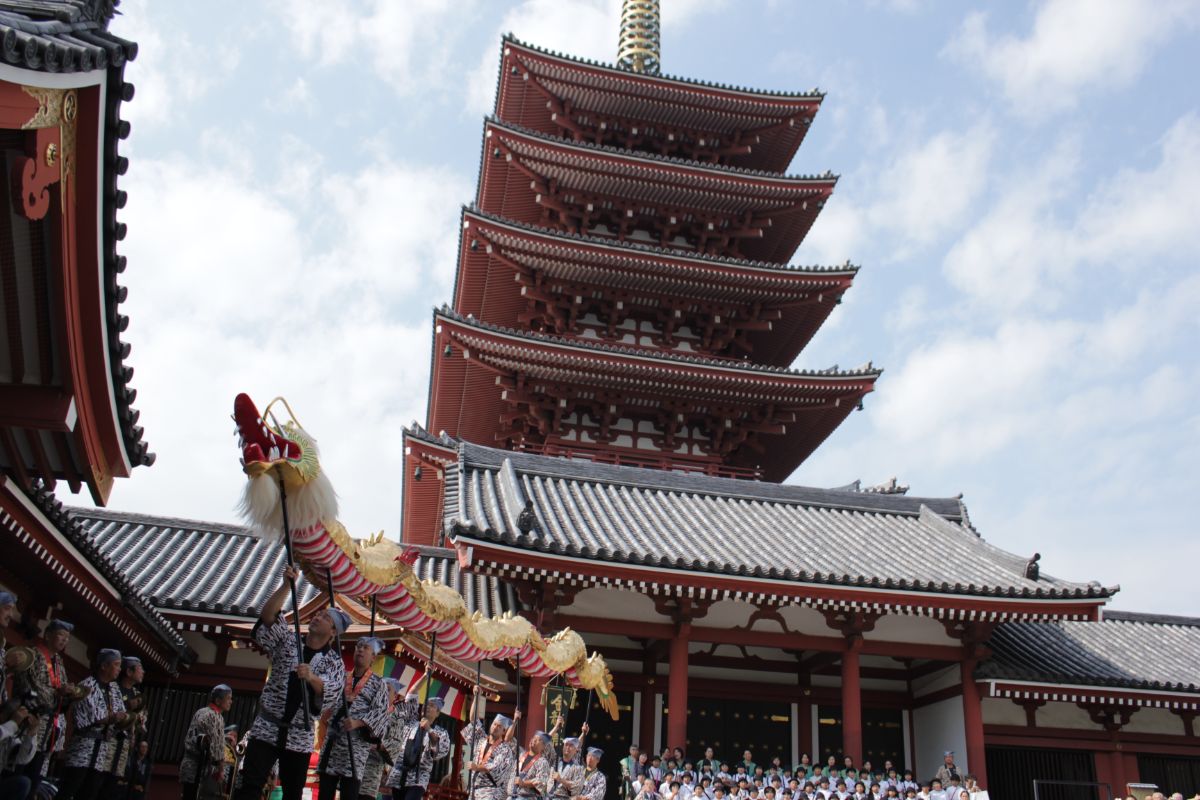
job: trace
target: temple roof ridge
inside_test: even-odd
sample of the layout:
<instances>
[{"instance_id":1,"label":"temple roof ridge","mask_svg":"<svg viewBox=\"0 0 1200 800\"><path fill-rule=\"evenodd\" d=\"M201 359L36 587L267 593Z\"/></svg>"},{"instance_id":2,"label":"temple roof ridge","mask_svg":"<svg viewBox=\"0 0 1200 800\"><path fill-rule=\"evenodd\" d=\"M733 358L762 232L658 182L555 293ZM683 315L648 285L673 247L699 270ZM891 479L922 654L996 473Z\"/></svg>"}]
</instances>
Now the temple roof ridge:
<instances>
[{"instance_id":1,"label":"temple roof ridge","mask_svg":"<svg viewBox=\"0 0 1200 800\"><path fill-rule=\"evenodd\" d=\"M516 37L511 31L502 36L502 49L505 44L514 44L543 55L586 66L610 70L621 77L632 77L653 81L658 81L746 94L758 97L788 99L820 99L825 97L825 93L815 88L806 92L791 92L780 90L758 89L660 73L655 75L636 73L620 68L614 64L571 55L528 43Z\"/></svg>"},{"instance_id":2,"label":"temple roof ridge","mask_svg":"<svg viewBox=\"0 0 1200 800\"><path fill-rule=\"evenodd\" d=\"M462 211L484 218L493 223L525 231L536 235L660 256L674 260L688 260L723 266L735 266L775 272L798 273L810 273L820 275L857 274L862 266L848 261L841 265L794 264L689 252L626 239L620 240L543 227L488 212L473 202L462 206Z\"/></svg>"},{"instance_id":3,"label":"temple roof ridge","mask_svg":"<svg viewBox=\"0 0 1200 800\"><path fill-rule=\"evenodd\" d=\"M541 343L562 345L606 354L623 355L654 361L668 361L701 366L791 377L810 378L839 378L878 377L884 369L874 367L871 362L856 370L797 370L787 367L777 367L744 360L712 358L656 349L607 344L588 339L560 336L510 328L486 322L471 315L463 315L446 304L434 310L435 318L441 316L491 332Z\"/></svg>"},{"instance_id":4,"label":"temple roof ridge","mask_svg":"<svg viewBox=\"0 0 1200 800\"><path fill-rule=\"evenodd\" d=\"M491 125L540 140L552 146L586 150L602 154L613 155L669 166L679 166L724 175L733 175L767 179L784 183L799 183L821 181L833 181L835 185L841 176L829 170L822 174L789 174L706 162L605 145L598 145L590 142L570 140L552 136L516 123L505 121L491 113L485 116L485 127Z\"/></svg>"}]
</instances>

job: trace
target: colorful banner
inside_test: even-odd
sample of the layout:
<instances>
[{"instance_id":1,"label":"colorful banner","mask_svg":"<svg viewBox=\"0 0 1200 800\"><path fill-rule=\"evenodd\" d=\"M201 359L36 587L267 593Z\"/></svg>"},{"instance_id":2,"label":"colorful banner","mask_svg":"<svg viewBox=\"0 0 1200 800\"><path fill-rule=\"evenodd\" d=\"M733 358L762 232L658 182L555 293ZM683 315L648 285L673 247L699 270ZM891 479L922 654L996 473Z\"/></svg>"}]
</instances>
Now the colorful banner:
<instances>
[{"instance_id":1,"label":"colorful banner","mask_svg":"<svg viewBox=\"0 0 1200 800\"><path fill-rule=\"evenodd\" d=\"M429 696L440 697L444 702L443 713L460 720L464 720L469 709L468 694L449 684L434 678L426 683L424 672L391 656L383 655L376 659L371 669L382 677L389 677L397 679L403 688L401 693L405 695L419 691L421 703Z\"/></svg>"}]
</instances>

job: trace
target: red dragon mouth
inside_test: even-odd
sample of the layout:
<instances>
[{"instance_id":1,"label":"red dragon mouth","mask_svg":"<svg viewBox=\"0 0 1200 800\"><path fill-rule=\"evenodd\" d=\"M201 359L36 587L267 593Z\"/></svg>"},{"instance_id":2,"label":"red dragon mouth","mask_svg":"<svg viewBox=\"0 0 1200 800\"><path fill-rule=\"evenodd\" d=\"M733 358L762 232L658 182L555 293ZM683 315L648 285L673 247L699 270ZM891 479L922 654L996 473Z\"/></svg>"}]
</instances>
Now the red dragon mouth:
<instances>
[{"instance_id":1,"label":"red dragon mouth","mask_svg":"<svg viewBox=\"0 0 1200 800\"><path fill-rule=\"evenodd\" d=\"M301 458L302 452L300 446L272 430L259 413L254 403L246 393L240 393L235 398L233 418L237 427L237 433L242 454L243 468L248 472L264 470L274 464L284 460L297 460Z\"/></svg>"}]
</instances>

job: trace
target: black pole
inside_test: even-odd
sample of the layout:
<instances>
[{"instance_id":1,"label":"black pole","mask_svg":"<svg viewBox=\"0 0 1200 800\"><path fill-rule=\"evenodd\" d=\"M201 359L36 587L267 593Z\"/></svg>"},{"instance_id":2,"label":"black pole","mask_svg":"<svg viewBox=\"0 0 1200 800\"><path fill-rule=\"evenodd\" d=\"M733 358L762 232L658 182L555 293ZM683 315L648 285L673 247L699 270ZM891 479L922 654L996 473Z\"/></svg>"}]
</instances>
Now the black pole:
<instances>
[{"instance_id":1,"label":"black pole","mask_svg":"<svg viewBox=\"0 0 1200 800\"><path fill-rule=\"evenodd\" d=\"M166 716L166 708L168 703L170 690L175 677L175 673L168 673L168 678L165 689L163 690L159 713L155 718L154 725L153 739L148 755L152 765L156 763L156 759L163 718ZM143 788L143 797L149 797L149 786L153 778L153 768L147 776L146 783ZM146 700L146 709L149 713L149 696Z\"/></svg>"},{"instance_id":2,"label":"black pole","mask_svg":"<svg viewBox=\"0 0 1200 800\"><path fill-rule=\"evenodd\" d=\"M521 712L521 699L522 695L521 688L521 677L520 654L518 653L515 663L516 669L516 712ZM520 716L516 718L516 734L518 753L520 750L522 739L522 723L524 716L523 712Z\"/></svg>"},{"instance_id":3,"label":"black pole","mask_svg":"<svg viewBox=\"0 0 1200 800\"><path fill-rule=\"evenodd\" d=\"M587 700L587 705L585 709L585 719L583 724L586 726L589 720L591 707L592 707L593 695L594 690L589 690ZM582 750L587 734L586 732L582 734L580 750Z\"/></svg>"},{"instance_id":4,"label":"black pole","mask_svg":"<svg viewBox=\"0 0 1200 800\"><path fill-rule=\"evenodd\" d=\"M353 780L358 781L357 767L355 763L351 730L345 730L347 754L350 763ZM330 609L337 608L335 599L331 568L326 568ZM349 706L344 688L341 694L341 706L339 716L344 720L350 719L349 714ZM342 658L341 651L340 636L335 625L334 629L335 639L335 646L338 658ZM328 731L327 737L334 732Z\"/></svg>"},{"instance_id":5,"label":"black pole","mask_svg":"<svg viewBox=\"0 0 1200 800\"><path fill-rule=\"evenodd\" d=\"M429 703L429 691L431 684L434 661L437 645L437 632L433 632L431 639L431 645L430 654L425 677L425 703Z\"/></svg>"},{"instance_id":6,"label":"black pole","mask_svg":"<svg viewBox=\"0 0 1200 800\"><path fill-rule=\"evenodd\" d=\"M279 478L280 502L281 504L285 551L288 567L294 567L293 551L286 499L286 491L284 477L280 473ZM290 593L293 605L294 631L295 632L297 665L303 662L303 642L300 624L300 609L295 579L289 576ZM309 688L306 681L299 680L302 697L301 705L306 728L310 727L312 722L309 707Z\"/></svg>"},{"instance_id":7,"label":"black pole","mask_svg":"<svg viewBox=\"0 0 1200 800\"><path fill-rule=\"evenodd\" d=\"M472 716L471 725L473 732L478 720L478 706L480 690L482 661L478 661L475 680L475 688L472 706ZM471 798L476 771L474 770L469 770L467 794L467 800ZM478 744L474 735L471 739L471 744L472 750L468 764L472 764L477 756Z\"/></svg>"},{"instance_id":8,"label":"black pole","mask_svg":"<svg viewBox=\"0 0 1200 800\"><path fill-rule=\"evenodd\" d=\"M370 609L371 613L369 636L374 637L376 620L377 594L371 594L371 607Z\"/></svg>"}]
</instances>

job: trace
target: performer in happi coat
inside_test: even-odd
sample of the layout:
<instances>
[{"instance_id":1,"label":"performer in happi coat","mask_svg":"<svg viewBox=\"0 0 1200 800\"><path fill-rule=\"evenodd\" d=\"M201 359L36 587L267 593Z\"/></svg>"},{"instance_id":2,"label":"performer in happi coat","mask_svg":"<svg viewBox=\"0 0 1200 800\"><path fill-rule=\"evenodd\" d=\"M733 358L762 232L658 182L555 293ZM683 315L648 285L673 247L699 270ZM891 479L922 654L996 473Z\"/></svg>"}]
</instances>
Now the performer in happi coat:
<instances>
[{"instance_id":1,"label":"performer in happi coat","mask_svg":"<svg viewBox=\"0 0 1200 800\"><path fill-rule=\"evenodd\" d=\"M413 694L405 699L404 723L398 736L400 749L387 780L387 785L391 787L393 800L423 800L435 762L448 756L450 749L450 736L444 728L436 723L444 707L444 700L436 696L429 697L422 711L418 716L419 695Z\"/></svg>"},{"instance_id":2,"label":"performer in happi coat","mask_svg":"<svg viewBox=\"0 0 1200 800\"><path fill-rule=\"evenodd\" d=\"M220 794L224 784L225 731L224 716L232 706L232 690L228 685L220 684L210 690L208 704L194 712L184 739L184 754L180 766L181 800L196 800L201 797L210 799Z\"/></svg>"},{"instance_id":3,"label":"performer in happi coat","mask_svg":"<svg viewBox=\"0 0 1200 800\"><path fill-rule=\"evenodd\" d=\"M105 798L124 798L128 792L127 771L129 758L139 740L146 732L146 713L143 707L144 699L141 695L140 687L144 677L144 669L140 658L127 655L122 662L118 685L128 717L116 728L111 758L105 770L107 774L101 792Z\"/></svg>"},{"instance_id":4,"label":"performer in happi coat","mask_svg":"<svg viewBox=\"0 0 1200 800\"><path fill-rule=\"evenodd\" d=\"M570 737L563 739L561 755L552 762L552 767L549 796L551 800L568 800L577 793L580 787L584 771L582 756L583 741L589 730L587 723L583 723L580 737ZM562 725L562 716L556 722L556 728Z\"/></svg>"},{"instance_id":5,"label":"performer in happi coat","mask_svg":"<svg viewBox=\"0 0 1200 800\"><path fill-rule=\"evenodd\" d=\"M581 786L577 793L572 800L604 800L606 788L606 777L599 769L599 764L604 752L600 748L590 747L587 752L585 768Z\"/></svg>"},{"instance_id":6,"label":"performer in happi coat","mask_svg":"<svg viewBox=\"0 0 1200 800\"><path fill-rule=\"evenodd\" d=\"M469 713L473 722L462 730L461 735L473 757L467 768L474 776L470 800L506 800L508 786L517 757L516 746L512 739L515 732L513 725L514 719L500 714L496 715L486 733L482 725L475 717L475 710L478 697L478 686ZM520 712L516 711L514 717L519 718Z\"/></svg>"},{"instance_id":7,"label":"performer in happi coat","mask_svg":"<svg viewBox=\"0 0 1200 800\"><path fill-rule=\"evenodd\" d=\"M553 752L551 735L544 731L537 731L531 736L526 749L519 755L511 784L509 795L516 800L541 800L549 791L550 776L552 769L550 758Z\"/></svg>"},{"instance_id":8,"label":"performer in happi coat","mask_svg":"<svg viewBox=\"0 0 1200 800\"><path fill-rule=\"evenodd\" d=\"M319 800L333 800L340 787L341 797L351 800L357 798L371 746L368 735L379 736L383 731L388 712L388 693L382 678L371 670L371 665L383 648L383 641L375 637L365 637L356 642L352 674L345 677L343 702L332 713L325 735L325 740L318 766L319 788Z\"/></svg>"},{"instance_id":9,"label":"performer in happi coat","mask_svg":"<svg viewBox=\"0 0 1200 800\"><path fill-rule=\"evenodd\" d=\"M394 678L388 677L383 679L388 695L388 709L381 734L377 736L369 736L370 748L364 770L360 781L359 798L366 800L374 800L379 794L381 784L390 772L391 768L401 751L400 735L404 726L402 716L405 705L400 695L403 687L400 681Z\"/></svg>"},{"instance_id":10,"label":"performer in happi coat","mask_svg":"<svg viewBox=\"0 0 1200 800\"><path fill-rule=\"evenodd\" d=\"M122 656L117 650L105 648L98 651L94 673L80 683L80 689L87 694L71 706L73 734L64 749L64 768L56 797L60 800L94 800L102 788L106 774L105 769L111 758L115 737L115 727L126 719L125 707L117 679L121 669Z\"/></svg>"},{"instance_id":11,"label":"performer in happi coat","mask_svg":"<svg viewBox=\"0 0 1200 800\"><path fill-rule=\"evenodd\" d=\"M12 592L5 590L0 590L0 705L8 700L7 687L6 663L7 659L6 638L4 631L8 626L15 614L17 599Z\"/></svg>"},{"instance_id":12,"label":"performer in happi coat","mask_svg":"<svg viewBox=\"0 0 1200 800\"><path fill-rule=\"evenodd\" d=\"M65 713L77 688L68 682L62 655L70 640L74 625L62 620L54 619L47 624L40 639L35 642L33 662L29 668L14 676L14 695L36 695L38 707L46 712L40 714L35 756L21 771L31 779L31 794L35 793L42 778L49 755L63 749L66 724Z\"/></svg>"},{"instance_id":13,"label":"performer in happi coat","mask_svg":"<svg viewBox=\"0 0 1200 800\"><path fill-rule=\"evenodd\" d=\"M235 793L236 800L255 800L259 798L273 766L277 760L283 800L299 800L304 789L309 757L314 745L315 724L325 710L330 713L340 705L345 675L343 662L334 645L335 636L345 632L350 620L345 612L333 607L324 609L311 619L301 644L281 613L289 588L289 581L300 577L297 568L286 566L279 587L265 603L251 634L259 648L270 660L270 675L261 695L258 712L251 728L239 786ZM308 720L301 706L306 697Z\"/></svg>"}]
</instances>

